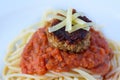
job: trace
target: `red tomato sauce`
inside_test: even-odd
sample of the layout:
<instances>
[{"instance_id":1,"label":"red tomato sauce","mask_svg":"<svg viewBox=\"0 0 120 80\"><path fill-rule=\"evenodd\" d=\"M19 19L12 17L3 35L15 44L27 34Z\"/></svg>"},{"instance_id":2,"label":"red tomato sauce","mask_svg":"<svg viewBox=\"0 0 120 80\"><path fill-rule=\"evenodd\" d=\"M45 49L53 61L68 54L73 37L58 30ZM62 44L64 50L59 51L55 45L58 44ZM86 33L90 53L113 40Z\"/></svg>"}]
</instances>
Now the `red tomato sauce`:
<instances>
[{"instance_id":1,"label":"red tomato sauce","mask_svg":"<svg viewBox=\"0 0 120 80\"><path fill-rule=\"evenodd\" d=\"M108 44L104 38L105 37L102 37L98 31L96 31L92 28L90 29L91 37L90 41L91 43L88 49L83 52L77 53L71 53L62 51L56 48L51 47L49 43L48 42L47 36L45 32L45 28L40 28L42 29L37 30L33 35L31 39L25 47L23 52L22 55L21 64L20 64L22 71L22 73L29 74L34 74L43 75L49 71L50 70L57 72L62 72L69 71L74 68L78 68L81 67L87 69L96 74L104 75L109 71L110 67L110 61L112 57L113 53L111 49L109 48Z\"/></svg>"}]
</instances>

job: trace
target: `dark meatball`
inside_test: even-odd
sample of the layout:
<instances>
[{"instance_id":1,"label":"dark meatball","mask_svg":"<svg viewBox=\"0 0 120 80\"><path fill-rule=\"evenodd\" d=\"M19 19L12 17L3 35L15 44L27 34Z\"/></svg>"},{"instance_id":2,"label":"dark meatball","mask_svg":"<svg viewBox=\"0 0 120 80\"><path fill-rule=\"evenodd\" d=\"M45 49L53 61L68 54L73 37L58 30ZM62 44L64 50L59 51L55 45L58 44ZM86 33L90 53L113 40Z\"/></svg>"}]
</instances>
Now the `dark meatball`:
<instances>
[{"instance_id":1,"label":"dark meatball","mask_svg":"<svg viewBox=\"0 0 120 80\"><path fill-rule=\"evenodd\" d=\"M69 32L65 31L65 27L62 28L56 31L49 33L48 30L46 31L48 39L49 42L51 46L58 48L64 51L76 52L80 52L88 48L90 44L90 32L82 29L77 30L71 33L67 33ZM49 27L53 26L59 23L60 22L62 21L55 19L54 19L50 22L51 24ZM87 22L91 22L91 20L89 20L86 16L80 17L82 16L77 17Z\"/></svg>"}]
</instances>

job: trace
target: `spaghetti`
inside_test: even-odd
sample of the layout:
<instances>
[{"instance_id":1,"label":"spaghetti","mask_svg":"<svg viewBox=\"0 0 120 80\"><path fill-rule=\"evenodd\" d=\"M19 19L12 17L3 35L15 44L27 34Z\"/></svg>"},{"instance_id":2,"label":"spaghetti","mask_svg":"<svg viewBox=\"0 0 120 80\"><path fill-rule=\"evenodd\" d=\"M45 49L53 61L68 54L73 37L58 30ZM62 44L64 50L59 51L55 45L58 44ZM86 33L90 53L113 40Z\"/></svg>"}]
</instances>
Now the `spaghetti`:
<instances>
[{"instance_id":1,"label":"spaghetti","mask_svg":"<svg viewBox=\"0 0 120 80\"><path fill-rule=\"evenodd\" d=\"M35 74L33 75L27 74L23 74L21 71L20 65L21 57L21 53L22 53L25 46L29 41L31 37L41 25L44 25L40 23L38 24L36 24L29 28L22 31L18 37L14 40L12 42L9 46L8 49L7 54L5 58L5 67L3 72L3 76L5 80L109 80L107 79L112 80L119 80L120 78L120 45L113 41L109 40L107 40L109 44L109 45L114 52L114 55L110 63L111 63L112 67L110 72L106 75L104 77L101 75L93 74L88 70L81 68L75 68L73 69L69 72L61 72L59 73L52 71L47 72L45 75L39 75Z\"/></svg>"}]
</instances>

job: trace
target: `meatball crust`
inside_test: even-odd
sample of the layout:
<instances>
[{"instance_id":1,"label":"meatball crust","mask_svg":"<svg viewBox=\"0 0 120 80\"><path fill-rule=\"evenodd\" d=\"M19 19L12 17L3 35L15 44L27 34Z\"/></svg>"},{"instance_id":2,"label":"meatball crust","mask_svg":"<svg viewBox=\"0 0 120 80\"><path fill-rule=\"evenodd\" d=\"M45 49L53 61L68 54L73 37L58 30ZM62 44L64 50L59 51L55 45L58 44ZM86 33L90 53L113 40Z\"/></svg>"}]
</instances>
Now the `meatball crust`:
<instances>
[{"instance_id":1,"label":"meatball crust","mask_svg":"<svg viewBox=\"0 0 120 80\"><path fill-rule=\"evenodd\" d=\"M49 33L48 30L46 31L48 39L49 42L51 46L58 48L64 51L76 52L80 52L83 51L89 47L90 43L90 32L82 29L80 29L74 32L70 33L69 34L66 30L65 32L65 27L62 28L54 32ZM49 24L48 28L57 24L61 22L60 20L54 19L52 21L51 19L50 26ZM84 16L85 17L78 17L81 19L87 22L91 22L88 18Z\"/></svg>"}]
</instances>

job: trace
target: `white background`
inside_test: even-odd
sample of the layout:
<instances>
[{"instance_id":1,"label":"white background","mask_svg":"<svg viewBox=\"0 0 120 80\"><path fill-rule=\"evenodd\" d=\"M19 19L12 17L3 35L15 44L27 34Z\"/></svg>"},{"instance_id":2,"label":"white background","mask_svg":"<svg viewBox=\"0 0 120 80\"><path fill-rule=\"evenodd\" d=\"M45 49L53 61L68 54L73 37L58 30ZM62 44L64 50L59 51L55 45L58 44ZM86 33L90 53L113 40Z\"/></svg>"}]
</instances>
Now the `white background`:
<instances>
[{"instance_id":1,"label":"white background","mask_svg":"<svg viewBox=\"0 0 120 80\"><path fill-rule=\"evenodd\" d=\"M1 75L4 64L3 59L6 53L7 46L20 32L23 28L28 27L33 24L39 21L42 15L42 13L48 9L61 9L74 8L85 13L91 20L101 25L105 26L103 30L105 34L107 37L120 42L120 1L118 0L0 0L0 77Z\"/></svg>"}]
</instances>

